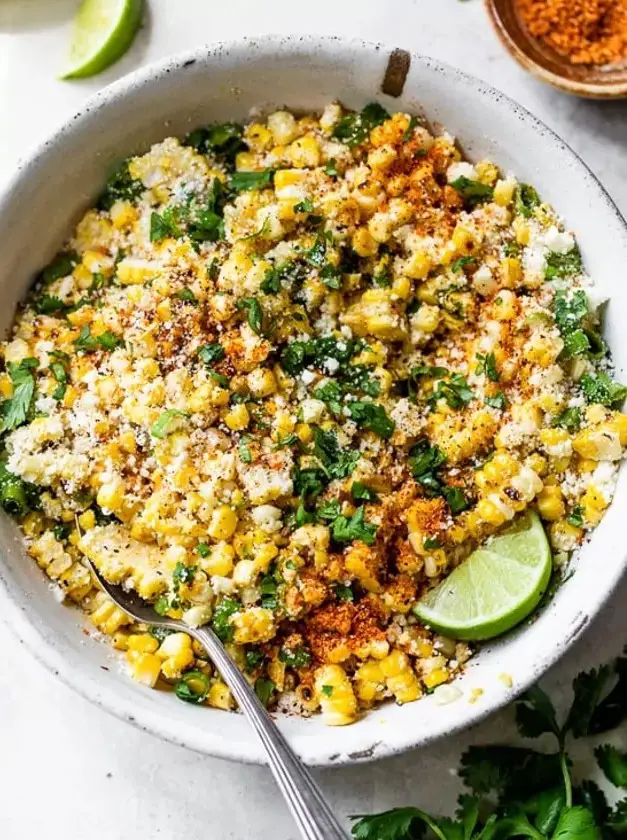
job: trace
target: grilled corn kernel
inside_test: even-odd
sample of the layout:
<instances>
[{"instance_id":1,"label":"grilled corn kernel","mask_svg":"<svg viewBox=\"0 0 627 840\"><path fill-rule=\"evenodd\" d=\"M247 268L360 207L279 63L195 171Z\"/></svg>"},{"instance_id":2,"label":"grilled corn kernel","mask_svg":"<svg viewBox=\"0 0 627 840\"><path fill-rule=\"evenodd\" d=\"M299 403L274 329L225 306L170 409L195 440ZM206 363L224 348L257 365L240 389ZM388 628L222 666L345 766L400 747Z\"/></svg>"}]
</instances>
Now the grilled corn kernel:
<instances>
[{"instance_id":1,"label":"grilled corn kernel","mask_svg":"<svg viewBox=\"0 0 627 840\"><path fill-rule=\"evenodd\" d=\"M565 515L565 506L561 490L558 485L546 485L536 499L539 512L544 519L551 521L556 521Z\"/></svg>"},{"instance_id":2,"label":"grilled corn kernel","mask_svg":"<svg viewBox=\"0 0 627 840\"><path fill-rule=\"evenodd\" d=\"M237 527L238 519L236 511L227 505L221 505L213 512L208 530L209 536L216 540L227 540L233 535Z\"/></svg>"},{"instance_id":3,"label":"grilled corn kernel","mask_svg":"<svg viewBox=\"0 0 627 840\"><path fill-rule=\"evenodd\" d=\"M245 403L240 403L232 408L225 416L224 420L229 429L236 431L241 431L247 428L250 421L250 415Z\"/></svg>"}]
</instances>

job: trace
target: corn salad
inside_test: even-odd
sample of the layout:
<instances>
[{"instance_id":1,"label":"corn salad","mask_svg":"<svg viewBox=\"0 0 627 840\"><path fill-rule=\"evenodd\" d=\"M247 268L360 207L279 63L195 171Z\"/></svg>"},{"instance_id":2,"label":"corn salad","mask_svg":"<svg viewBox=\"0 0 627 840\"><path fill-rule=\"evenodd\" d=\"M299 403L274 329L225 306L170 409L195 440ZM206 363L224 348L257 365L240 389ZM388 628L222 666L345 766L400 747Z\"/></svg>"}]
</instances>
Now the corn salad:
<instances>
[{"instance_id":1,"label":"corn salad","mask_svg":"<svg viewBox=\"0 0 627 840\"><path fill-rule=\"evenodd\" d=\"M535 191L489 161L466 162L449 134L434 136L420 119L371 104L358 114L332 103L318 116L279 111L249 125L224 124L198 129L182 141L171 137L126 162L109 180L98 204L84 215L64 249L40 275L18 315L3 352L0 499L20 521L28 551L67 599L79 604L127 661L132 677L149 687L172 688L181 700L232 709L229 691L191 637L134 624L95 586L84 559L90 558L108 581L134 589L162 615L213 626L267 706L307 714L320 710L330 725L346 724L385 698L408 703L452 680L471 654L468 645L435 635L411 611L418 597L529 505L539 510L558 558L563 564L605 513L627 442L627 416L617 411L626 390L613 380L599 325L599 304L573 236Z\"/></svg>"}]
</instances>

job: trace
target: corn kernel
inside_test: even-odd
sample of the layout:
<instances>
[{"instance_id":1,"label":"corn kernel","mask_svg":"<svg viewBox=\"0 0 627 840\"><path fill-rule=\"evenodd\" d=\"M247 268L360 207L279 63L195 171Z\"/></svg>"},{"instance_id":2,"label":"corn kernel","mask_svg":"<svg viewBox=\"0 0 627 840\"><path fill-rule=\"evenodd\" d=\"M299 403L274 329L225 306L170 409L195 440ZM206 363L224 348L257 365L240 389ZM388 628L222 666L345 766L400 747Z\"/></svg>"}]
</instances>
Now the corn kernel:
<instances>
[{"instance_id":1,"label":"corn kernel","mask_svg":"<svg viewBox=\"0 0 627 840\"><path fill-rule=\"evenodd\" d=\"M208 534L214 539L219 540L225 540L231 537L234 533L237 527L238 519L236 511L227 505L221 505L213 512L208 530Z\"/></svg>"},{"instance_id":2,"label":"corn kernel","mask_svg":"<svg viewBox=\"0 0 627 840\"><path fill-rule=\"evenodd\" d=\"M224 420L228 428L234 431L241 431L247 428L250 421L250 415L245 403L240 403L232 408L225 416Z\"/></svg>"}]
</instances>

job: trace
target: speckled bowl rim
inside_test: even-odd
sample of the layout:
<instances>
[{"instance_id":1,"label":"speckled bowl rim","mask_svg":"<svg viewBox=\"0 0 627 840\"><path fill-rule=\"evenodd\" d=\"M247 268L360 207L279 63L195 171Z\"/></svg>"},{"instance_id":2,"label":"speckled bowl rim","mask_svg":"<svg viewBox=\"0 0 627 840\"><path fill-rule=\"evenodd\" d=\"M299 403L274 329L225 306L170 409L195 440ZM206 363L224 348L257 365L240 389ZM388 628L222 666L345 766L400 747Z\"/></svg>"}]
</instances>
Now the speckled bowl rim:
<instances>
[{"instance_id":1,"label":"speckled bowl rim","mask_svg":"<svg viewBox=\"0 0 627 840\"><path fill-rule=\"evenodd\" d=\"M201 745L191 737L189 727L181 735L175 719L168 719L162 713L136 709L104 681L97 681L73 670L54 635L42 632L31 618L26 603L19 603L10 593L10 578L6 576L0 559L0 616L18 640L42 664L69 687L93 704L123 720L170 743L204 754L247 763L264 763L262 751L251 731L250 740L233 745L218 733L204 733ZM335 766L376 760L429 744L475 725L513 700L561 658L581 635L615 590L627 566L627 557L623 551L620 564L585 611L577 613L565 637L540 651L526 675L513 686L503 684L487 704L465 705L457 721L446 729L412 734L411 727L391 746L377 739L371 726L363 726L362 748L339 754L333 742L333 732L311 751L307 750L304 759L310 766ZM393 52L396 48L384 44L349 38L295 35L245 38L213 43L161 60L126 76L89 98L75 116L69 119L20 163L16 172L0 196L0 208L31 168L45 160L49 148L63 143L67 132L105 104L125 97L137 87L163 78L165 74L183 71L185 67L225 52L235 55L241 60L255 50L268 55L297 44L311 51ZM558 135L520 105L485 82L440 61L412 52L410 57L437 72L446 74L453 85L456 79L473 86L477 93L492 98L513 116L528 123L537 131L549 137L583 177L588 178L598 191L598 199L603 201L624 230L627 226L616 205L585 163Z\"/></svg>"}]
</instances>

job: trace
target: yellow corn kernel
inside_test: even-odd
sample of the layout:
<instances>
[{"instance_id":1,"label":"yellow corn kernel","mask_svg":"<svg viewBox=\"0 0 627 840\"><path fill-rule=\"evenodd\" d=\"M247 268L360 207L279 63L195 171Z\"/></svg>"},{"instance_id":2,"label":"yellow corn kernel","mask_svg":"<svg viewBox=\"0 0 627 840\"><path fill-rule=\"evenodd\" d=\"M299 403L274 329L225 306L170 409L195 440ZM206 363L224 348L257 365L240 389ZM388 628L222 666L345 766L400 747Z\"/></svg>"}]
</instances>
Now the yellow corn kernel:
<instances>
[{"instance_id":1,"label":"yellow corn kernel","mask_svg":"<svg viewBox=\"0 0 627 840\"><path fill-rule=\"evenodd\" d=\"M122 229L131 225L138 219L138 211L130 202L122 201L116 201L111 207L110 214L113 225L116 229Z\"/></svg>"},{"instance_id":2,"label":"yellow corn kernel","mask_svg":"<svg viewBox=\"0 0 627 840\"><path fill-rule=\"evenodd\" d=\"M605 497L595 485L591 484L581 498L580 501L583 511L584 518L587 524L592 525L596 525L601 519L609 503Z\"/></svg>"},{"instance_id":3,"label":"yellow corn kernel","mask_svg":"<svg viewBox=\"0 0 627 840\"><path fill-rule=\"evenodd\" d=\"M209 536L216 540L225 540L230 538L234 533L237 527L238 519L236 511L227 505L221 505L213 511L208 531Z\"/></svg>"},{"instance_id":4,"label":"yellow corn kernel","mask_svg":"<svg viewBox=\"0 0 627 840\"><path fill-rule=\"evenodd\" d=\"M526 459L525 464L537 474L541 477L544 477L548 471L548 462L546 458L538 453L533 453Z\"/></svg>"},{"instance_id":5,"label":"yellow corn kernel","mask_svg":"<svg viewBox=\"0 0 627 840\"><path fill-rule=\"evenodd\" d=\"M350 682L346 673L342 667L336 664L330 664L317 669L314 682L316 694L326 723L333 726L351 724L357 716L357 701Z\"/></svg>"},{"instance_id":6,"label":"yellow corn kernel","mask_svg":"<svg viewBox=\"0 0 627 840\"><path fill-rule=\"evenodd\" d=\"M393 146L389 144L385 144L369 152L368 157L368 164L373 170L385 171L393 164L397 157L397 153Z\"/></svg>"},{"instance_id":7,"label":"yellow corn kernel","mask_svg":"<svg viewBox=\"0 0 627 840\"><path fill-rule=\"evenodd\" d=\"M493 197L496 204L500 206L506 207L510 205L513 199L516 183L514 179L501 179L495 184Z\"/></svg>"},{"instance_id":8,"label":"yellow corn kernel","mask_svg":"<svg viewBox=\"0 0 627 840\"><path fill-rule=\"evenodd\" d=\"M245 403L240 403L232 408L225 416L224 420L228 428L234 431L241 431L247 428L250 421L250 415Z\"/></svg>"},{"instance_id":9,"label":"yellow corn kernel","mask_svg":"<svg viewBox=\"0 0 627 840\"><path fill-rule=\"evenodd\" d=\"M252 607L234 614L231 620L234 631L233 641L237 644L260 643L268 641L275 635L275 627L273 614L271 610L261 607ZM239 561L243 564L248 561Z\"/></svg>"},{"instance_id":10,"label":"yellow corn kernel","mask_svg":"<svg viewBox=\"0 0 627 840\"><path fill-rule=\"evenodd\" d=\"M408 276L397 276L392 285L391 290L392 294L403 300L408 300L412 295L412 285Z\"/></svg>"},{"instance_id":11,"label":"yellow corn kernel","mask_svg":"<svg viewBox=\"0 0 627 840\"><path fill-rule=\"evenodd\" d=\"M403 266L403 272L413 279L425 279L433 266L433 260L430 254L426 251L421 249L416 249L405 262Z\"/></svg>"},{"instance_id":12,"label":"yellow corn kernel","mask_svg":"<svg viewBox=\"0 0 627 840\"><path fill-rule=\"evenodd\" d=\"M425 333L430 334L436 331L439 325L441 316L441 309L437 306L424 303L412 317L411 321L412 327Z\"/></svg>"},{"instance_id":13,"label":"yellow corn kernel","mask_svg":"<svg viewBox=\"0 0 627 840\"><path fill-rule=\"evenodd\" d=\"M267 572L271 562L275 559L279 552L279 550L274 543L264 543L255 553L254 558L256 567L262 572Z\"/></svg>"},{"instance_id":14,"label":"yellow corn kernel","mask_svg":"<svg viewBox=\"0 0 627 840\"><path fill-rule=\"evenodd\" d=\"M96 501L100 507L112 511L119 511L122 507L125 499L124 484L122 478L116 477L115 479L101 486L98 492Z\"/></svg>"},{"instance_id":15,"label":"yellow corn kernel","mask_svg":"<svg viewBox=\"0 0 627 840\"><path fill-rule=\"evenodd\" d=\"M530 240L530 228L526 221L520 216L516 216L511 224L514 231L517 243L524 246L528 245Z\"/></svg>"},{"instance_id":16,"label":"yellow corn kernel","mask_svg":"<svg viewBox=\"0 0 627 840\"><path fill-rule=\"evenodd\" d=\"M515 318L517 309L517 304L516 295L511 291L507 289L501 289L494 299L493 303L494 317L500 321L508 321Z\"/></svg>"},{"instance_id":17,"label":"yellow corn kernel","mask_svg":"<svg viewBox=\"0 0 627 840\"><path fill-rule=\"evenodd\" d=\"M259 123L254 123L247 126L244 133L246 141L250 148L256 151L265 151L272 145L273 139L271 131L265 126Z\"/></svg>"},{"instance_id":18,"label":"yellow corn kernel","mask_svg":"<svg viewBox=\"0 0 627 840\"><path fill-rule=\"evenodd\" d=\"M368 706L382 699L385 688L385 679L379 662L371 659L363 663L357 670L354 677L356 693L359 699L363 705Z\"/></svg>"},{"instance_id":19,"label":"yellow corn kernel","mask_svg":"<svg viewBox=\"0 0 627 840\"><path fill-rule=\"evenodd\" d=\"M183 655L186 650L191 651L191 638L186 633L180 632L175 632L165 637L157 651L157 655L163 660L173 657Z\"/></svg>"},{"instance_id":20,"label":"yellow corn kernel","mask_svg":"<svg viewBox=\"0 0 627 840\"><path fill-rule=\"evenodd\" d=\"M0 395L5 399L10 399L13 393L13 386L11 381L9 377L5 374L0 376Z\"/></svg>"},{"instance_id":21,"label":"yellow corn kernel","mask_svg":"<svg viewBox=\"0 0 627 840\"><path fill-rule=\"evenodd\" d=\"M514 257L506 257L501 260L500 269L500 275L502 283L506 288L513 289L520 285L522 278L522 266L520 260Z\"/></svg>"},{"instance_id":22,"label":"yellow corn kernel","mask_svg":"<svg viewBox=\"0 0 627 840\"><path fill-rule=\"evenodd\" d=\"M123 631L118 631L113 634L111 641L112 646L115 650L122 651L126 651L128 647L128 634Z\"/></svg>"},{"instance_id":23,"label":"yellow corn kernel","mask_svg":"<svg viewBox=\"0 0 627 840\"><path fill-rule=\"evenodd\" d=\"M456 253L467 254L474 250L476 243L474 235L471 231L460 223L458 223L453 232L451 239Z\"/></svg>"},{"instance_id":24,"label":"yellow corn kernel","mask_svg":"<svg viewBox=\"0 0 627 840\"><path fill-rule=\"evenodd\" d=\"M295 432L301 442L306 444L311 442L313 439L313 431L310 425L306 423L300 423L295 427Z\"/></svg>"},{"instance_id":25,"label":"yellow corn kernel","mask_svg":"<svg viewBox=\"0 0 627 840\"><path fill-rule=\"evenodd\" d=\"M594 471L598 465L596 461L592 459L584 458L578 458L576 465L578 472L583 474L588 473L594 472Z\"/></svg>"},{"instance_id":26,"label":"yellow corn kernel","mask_svg":"<svg viewBox=\"0 0 627 840\"><path fill-rule=\"evenodd\" d=\"M379 246L377 241L376 241L365 227L359 227L352 236L352 248L359 256L366 257L376 255Z\"/></svg>"},{"instance_id":27,"label":"yellow corn kernel","mask_svg":"<svg viewBox=\"0 0 627 840\"><path fill-rule=\"evenodd\" d=\"M289 145L286 151L287 156L295 167L304 168L314 168L320 165L320 147L318 141L315 137L308 135L297 139Z\"/></svg>"},{"instance_id":28,"label":"yellow corn kernel","mask_svg":"<svg viewBox=\"0 0 627 840\"><path fill-rule=\"evenodd\" d=\"M561 490L558 485L545 485L541 492L537 496L536 502L541 516L548 521L556 521L565 515L565 505Z\"/></svg>"},{"instance_id":29,"label":"yellow corn kernel","mask_svg":"<svg viewBox=\"0 0 627 840\"><path fill-rule=\"evenodd\" d=\"M247 375L247 384L252 395L257 398L262 398L267 397L275 393L277 389L277 384L276 379L272 371L267 368L257 368Z\"/></svg>"},{"instance_id":30,"label":"yellow corn kernel","mask_svg":"<svg viewBox=\"0 0 627 840\"><path fill-rule=\"evenodd\" d=\"M418 679L411 666L409 659L406 654L398 650L393 650L389 655L380 661L380 666L388 688L399 703L411 702L421 696L421 691Z\"/></svg>"},{"instance_id":31,"label":"yellow corn kernel","mask_svg":"<svg viewBox=\"0 0 627 840\"><path fill-rule=\"evenodd\" d=\"M213 707L228 711L233 707L233 701L230 691L224 683L220 681L216 681L211 685L207 699L208 704Z\"/></svg>"},{"instance_id":32,"label":"yellow corn kernel","mask_svg":"<svg viewBox=\"0 0 627 840\"><path fill-rule=\"evenodd\" d=\"M155 637L147 633L140 634L132 634L127 636L127 649L141 653L155 653L159 647L159 643Z\"/></svg>"},{"instance_id":33,"label":"yellow corn kernel","mask_svg":"<svg viewBox=\"0 0 627 840\"><path fill-rule=\"evenodd\" d=\"M296 121L293 115L286 111L276 111L268 116L267 121L267 126L272 134L274 143L278 145L286 145L293 141L297 135L297 126Z\"/></svg>"},{"instance_id":34,"label":"yellow corn kernel","mask_svg":"<svg viewBox=\"0 0 627 840\"><path fill-rule=\"evenodd\" d=\"M231 574L233 570L235 555L235 549L229 544L225 542L220 542L212 548L210 555L205 558L201 558L199 561L200 568L209 575L215 575L225 577Z\"/></svg>"},{"instance_id":35,"label":"yellow corn kernel","mask_svg":"<svg viewBox=\"0 0 627 840\"><path fill-rule=\"evenodd\" d=\"M575 549L581 541L583 533L582 528L574 526L564 519L551 524L550 529L550 541L553 548L557 551L562 551L569 552Z\"/></svg>"},{"instance_id":36,"label":"yellow corn kernel","mask_svg":"<svg viewBox=\"0 0 627 840\"><path fill-rule=\"evenodd\" d=\"M449 674L446 668L440 667L441 668L436 668L423 677L423 682L428 689L432 689L445 682L449 679Z\"/></svg>"},{"instance_id":37,"label":"yellow corn kernel","mask_svg":"<svg viewBox=\"0 0 627 840\"><path fill-rule=\"evenodd\" d=\"M627 414L619 413L618 412L613 414L608 423L608 425L618 436L621 446L627 446Z\"/></svg>"},{"instance_id":38,"label":"yellow corn kernel","mask_svg":"<svg viewBox=\"0 0 627 840\"><path fill-rule=\"evenodd\" d=\"M479 517L482 521L491 525L498 526L504 523L507 519L506 514L490 499L485 498L479 500L476 507L476 511Z\"/></svg>"},{"instance_id":39,"label":"yellow corn kernel","mask_svg":"<svg viewBox=\"0 0 627 840\"><path fill-rule=\"evenodd\" d=\"M477 173L477 180L482 183L492 187L495 184L499 174L497 166L488 160L484 160L479 162L474 166Z\"/></svg>"},{"instance_id":40,"label":"yellow corn kernel","mask_svg":"<svg viewBox=\"0 0 627 840\"><path fill-rule=\"evenodd\" d=\"M148 280L154 277L157 272L154 265L144 260L125 258L118 263L117 270L117 278L121 285L139 285L143 284Z\"/></svg>"},{"instance_id":41,"label":"yellow corn kernel","mask_svg":"<svg viewBox=\"0 0 627 840\"><path fill-rule=\"evenodd\" d=\"M127 651L127 657L129 664L132 677L138 682L149 687L154 687L160 675L161 667L161 661L156 655L149 653L143 653L132 651Z\"/></svg>"},{"instance_id":42,"label":"yellow corn kernel","mask_svg":"<svg viewBox=\"0 0 627 840\"><path fill-rule=\"evenodd\" d=\"M249 152L240 152L236 154L235 163L237 171L253 171L259 168L256 154Z\"/></svg>"},{"instance_id":43,"label":"yellow corn kernel","mask_svg":"<svg viewBox=\"0 0 627 840\"><path fill-rule=\"evenodd\" d=\"M622 450L618 434L608 426L601 426L596 429L589 429L579 432L573 440L572 445L575 451L583 458L599 461L605 460L614 461L619 460L622 456Z\"/></svg>"}]
</instances>

